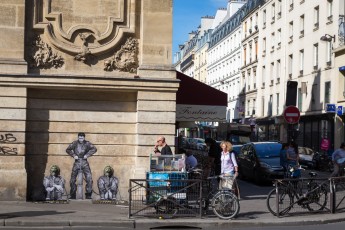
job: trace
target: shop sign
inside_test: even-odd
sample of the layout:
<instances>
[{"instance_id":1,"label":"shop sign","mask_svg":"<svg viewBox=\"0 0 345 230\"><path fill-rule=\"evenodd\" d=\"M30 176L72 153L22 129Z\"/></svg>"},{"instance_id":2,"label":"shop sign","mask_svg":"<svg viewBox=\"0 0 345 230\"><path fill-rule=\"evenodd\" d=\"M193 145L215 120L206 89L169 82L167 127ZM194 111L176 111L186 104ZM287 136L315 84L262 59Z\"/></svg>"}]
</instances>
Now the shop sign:
<instances>
[{"instance_id":1,"label":"shop sign","mask_svg":"<svg viewBox=\"0 0 345 230\"><path fill-rule=\"evenodd\" d=\"M329 139L325 138L323 138L321 142L321 147L320 145L321 149L322 150L328 151L327 150L329 149L330 141Z\"/></svg>"},{"instance_id":2,"label":"shop sign","mask_svg":"<svg viewBox=\"0 0 345 230\"><path fill-rule=\"evenodd\" d=\"M326 104L326 112L329 113L336 113L336 104Z\"/></svg>"}]
</instances>

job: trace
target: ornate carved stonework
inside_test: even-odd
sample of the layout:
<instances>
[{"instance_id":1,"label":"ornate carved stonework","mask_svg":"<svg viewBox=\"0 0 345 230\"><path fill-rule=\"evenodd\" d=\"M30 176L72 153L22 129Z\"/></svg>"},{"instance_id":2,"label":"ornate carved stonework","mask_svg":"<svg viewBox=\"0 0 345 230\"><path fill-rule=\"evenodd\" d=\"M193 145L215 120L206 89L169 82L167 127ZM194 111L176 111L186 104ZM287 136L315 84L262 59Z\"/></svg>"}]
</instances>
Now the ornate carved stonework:
<instances>
[{"instance_id":1,"label":"ornate carved stonework","mask_svg":"<svg viewBox=\"0 0 345 230\"><path fill-rule=\"evenodd\" d=\"M41 40L40 36L37 36L32 45L33 50L32 54L33 54L32 58L34 63L30 66L32 67L45 68L45 69L54 67L55 68L61 68L64 63L64 59L56 53L53 53L52 48L46 43Z\"/></svg>"},{"instance_id":2,"label":"ornate carved stonework","mask_svg":"<svg viewBox=\"0 0 345 230\"><path fill-rule=\"evenodd\" d=\"M87 59L88 54L98 56L106 53L114 49L123 38L125 34L135 34L135 17L136 11L135 9L137 2L136 0L34 0L35 13L34 16L34 29L41 31L43 30L44 35L54 47L66 53L72 54L78 60L83 61ZM92 34L92 39L88 40L79 39L80 34Z\"/></svg>"},{"instance_id":3,"label":"ornate carved stonework","mask_svg":"<svg viewBox=\"0 0 345 230\"><path fill-rule=\"evenodd\" d=\"M125 44L121 46L120 50L119 50L115 53L113 58L104 62L104 70L107 71L117 70L125 72L135 73L137 72L138 64L138 57L137 59L138 51L138 43L137 39L131 38L132 37L128 38Z\"/></svg>"},{"instance_id":4,"label":"ornate carved stonework","mask_svg":"<svg viewBox=\"0 0 345 230\"><path fill-rule=\"evenodd\" d=\"M79 36L80 38L83 42L81 47L81 51L74 57L75 60L82 61L82 62L87 63L88 59L91 55L91 52L89 48L88 47L88 39L93 35L89 33L79 33Z\"/></svg>"}]
</instances>

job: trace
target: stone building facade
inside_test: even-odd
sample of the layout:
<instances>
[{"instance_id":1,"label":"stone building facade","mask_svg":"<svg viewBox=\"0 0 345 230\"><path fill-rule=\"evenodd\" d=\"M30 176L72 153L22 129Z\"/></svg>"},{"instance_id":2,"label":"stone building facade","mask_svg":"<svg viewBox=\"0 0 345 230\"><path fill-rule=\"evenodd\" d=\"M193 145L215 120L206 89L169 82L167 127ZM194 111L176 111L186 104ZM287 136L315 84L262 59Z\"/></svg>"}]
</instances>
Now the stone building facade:
<instances>
[{"instance_id":1,"label":"stone building facade","mask_svg":"<svg viewBox=\"0 0 345 230\"><path fill-rule=\"evenodd\" d=\"M176 93L179 83L171 66L172 36L172 0L147 0L143 1L127 0L1 0L0 13L0 103L0 200L37 200L42 198L42 182L44 175L48 174L50 166L54 164L59 165L62 175L68 183L74 160L66 154L65 150L72 141L77 140L77 132L86 132L86 140L91 141L98 149L97 153L89 159L94 181L101 175L106 165L111 165L120 181L120 192L122 198L127 196L129 178L144 178L149 165L148 157L158 135L164 135L169 145L174 146L176 110ZM94 182L94 190L98 188ZM70 191L67 183L66 190Z\"/></svg>"}]
</instances>

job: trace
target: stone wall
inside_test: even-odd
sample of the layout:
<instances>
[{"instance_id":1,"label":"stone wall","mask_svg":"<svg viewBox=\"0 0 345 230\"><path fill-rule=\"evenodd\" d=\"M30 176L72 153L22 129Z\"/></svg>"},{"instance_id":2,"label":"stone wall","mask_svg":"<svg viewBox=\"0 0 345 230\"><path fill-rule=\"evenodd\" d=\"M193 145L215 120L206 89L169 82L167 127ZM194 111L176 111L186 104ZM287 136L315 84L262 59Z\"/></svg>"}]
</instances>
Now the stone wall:
<instances>
[{"instance_id":1,"label":"stone wall","mask_svg":"<svg viewBox=\"0 0 345 230\"><path fill-rule=\"evenodd\" d=\"M148 158L158 134L166 136L168 144L174 147L176 94L179 84L171 66L172 28L172 1L150 0L141 1L131 0L84 0L82 5L80 0L59 1L27 0L6 0L0 9L4 13L0 20L0 32L7 35L0 37L0 125L1 148L5 147L0 156L0 200L42 200L42 180L44 175L48 175L51 165L56 164L61 168L61 173L67 183L66 189L69 193L69 182L73 159L66 154L65 149L72 141L76 140L78 132L86 132L86 139L97 146L98 151L89 161L93 175L94 191L98 193L96 183L106 165L111 165L115 170L115 174L120 180L120 192L122 198L128 198L128 179L133 178L144 178L149 165ZM15 180L10 175L20 176Z\"/></svg>"}]
</instances>

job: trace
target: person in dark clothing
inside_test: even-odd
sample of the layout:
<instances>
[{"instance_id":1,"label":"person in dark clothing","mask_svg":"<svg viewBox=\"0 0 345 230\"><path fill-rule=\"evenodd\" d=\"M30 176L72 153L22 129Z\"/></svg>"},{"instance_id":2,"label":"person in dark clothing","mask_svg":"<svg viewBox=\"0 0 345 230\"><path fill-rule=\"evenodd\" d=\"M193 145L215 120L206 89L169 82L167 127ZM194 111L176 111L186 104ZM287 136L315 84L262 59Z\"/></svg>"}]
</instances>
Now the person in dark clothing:
<instances>
[{"instance_id":1,"label":"person in dark clothing","mask_svg":"<svg viewBox=\"0 0 345 230\"><path fill-rule=\"evenodd\" d=\"M173 155L170 146L168 146L165 140L165 137L161 136L162 137L158 137L154 148L154 151L156 155ZM158 148L158 147L162 147L160 151Z\"/></svg>"},{"instance_id":2,"label":"person in dark clothing","mask_svg":"<svg viewBox=\"0 0 345 230\"><path fill-rule=\"evenodd\" d=\"M173 155L172 151L169 145L166 143L165 138L166 137L161 136L159 137L158 137L154 148L154 152L156 156L167 155ZM164 165L171 165L171 158L166 158L160 157L159 156L158 161L164 161ZM161 147L161 149L160 151L158 147Z\"/></svg>"},{"instance_id":3,"label":"person in dark clothing","mask_svg":"<svg viewBox=\"0 0 345 230\"><path fill-rule=\"evenodd\" d=\"M215 175L220 175L221 171L221 154L222 150L220 146L214 139L210 138L206 138L205 141L206 145L209 147L207 164L205 176L207 177L210 175L212 168L214 171Z\"/></svg>"}]
</instances>

